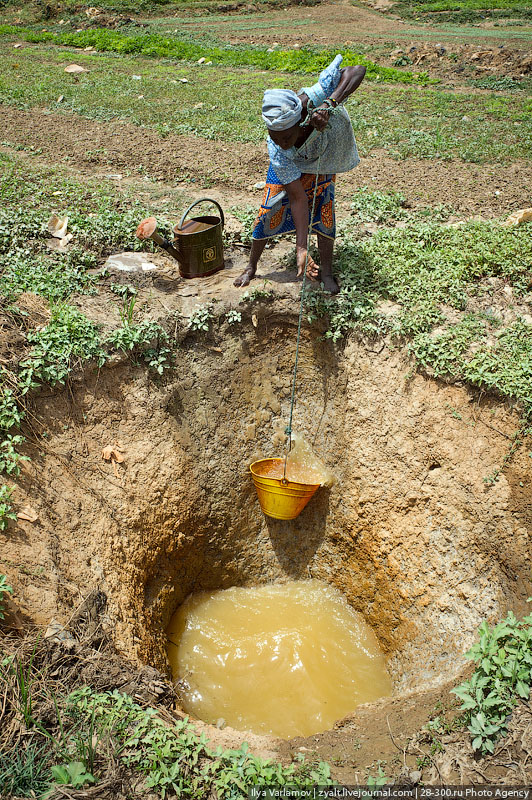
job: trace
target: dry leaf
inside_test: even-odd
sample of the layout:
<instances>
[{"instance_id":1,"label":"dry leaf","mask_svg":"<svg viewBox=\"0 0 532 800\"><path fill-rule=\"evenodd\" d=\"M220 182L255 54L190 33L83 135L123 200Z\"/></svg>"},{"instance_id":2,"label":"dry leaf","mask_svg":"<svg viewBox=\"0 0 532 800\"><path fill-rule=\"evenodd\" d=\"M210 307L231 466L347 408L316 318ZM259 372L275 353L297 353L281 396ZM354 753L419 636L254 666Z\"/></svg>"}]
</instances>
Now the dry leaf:
<instances>
[{"instance_id":1,"label":"dry leaf","mask_svg":"<svg viewBox=\"0 0 532 800\"><path fill-rule=\"evenodd\" d=\"M102 458L107 461L111 461L120 463L124 462L125 458L121 451L122 449L119 443L115 443L114 445L109 445L105 446L102 450Z\"/></svg>"},{"instance_id":2,"label":"dry leaf","mask_svg":"<svg viewBox=\"0 0 532 800\"><path fill-rule=\"evenodd\" d=\"M252 323L255 328L257 328L258 324L258 320L256 315L254 313L251 318Z\"/></svg>"},{"instance_id":3,"label":"dry leaf","mask_svg":"<svg viewBox=\"0 0 532 800\"><path fill-rule=\"evenodd\" d=\"M53 213L48 221L47 228L49 232L54 238L63 239L66 235L67 228L68 222L68 216L62 217L54 213Z\"/></svg>"},{"instance_id":4,"label":"dry leaf","mask_svg":"<svg viewBox=\"0 0 532 800\"><path fill-rule=\"evenodd\" d=\"M38 514L34 509L29 506L25 506L21 511L17 513L17 518L21 520L30 522L32 523L38 521Z\"/></svg>"},{"instance_id":5,"label":"dry leaf","mask_svg":"<svg viewBox=\"0 0 532 800\"><path fill-rule=\"evenodd\" d=\"M87 72L87 70L81 66L76 64L72 64L65 67L64 71L67 73L72 74Z\"/></svg>"}]
</instances>

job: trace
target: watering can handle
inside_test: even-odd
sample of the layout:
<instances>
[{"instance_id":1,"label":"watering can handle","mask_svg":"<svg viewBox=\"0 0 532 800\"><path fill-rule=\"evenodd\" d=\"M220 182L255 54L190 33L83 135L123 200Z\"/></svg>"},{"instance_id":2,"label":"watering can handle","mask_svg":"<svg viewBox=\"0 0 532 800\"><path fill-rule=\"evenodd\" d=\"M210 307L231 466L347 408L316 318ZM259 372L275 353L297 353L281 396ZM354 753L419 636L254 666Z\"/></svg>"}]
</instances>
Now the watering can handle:
<instances>
[{"instance_id":1,"label":"watering can handle","mask_svg":"<svg viewBox=\"0 0 532 800\"><path fill-rule=\"evenodd\" d=\"M208 202L216 205L219 211L221 216L221 220L222 228L224 227L224 216L223 211L221 207L218 202L212 199L204 197L198 200L191 204L183 214L178 227L181 229L185 221L187 214L191 211L193 207L203 202Z\"/></svg>"}]
</instances>

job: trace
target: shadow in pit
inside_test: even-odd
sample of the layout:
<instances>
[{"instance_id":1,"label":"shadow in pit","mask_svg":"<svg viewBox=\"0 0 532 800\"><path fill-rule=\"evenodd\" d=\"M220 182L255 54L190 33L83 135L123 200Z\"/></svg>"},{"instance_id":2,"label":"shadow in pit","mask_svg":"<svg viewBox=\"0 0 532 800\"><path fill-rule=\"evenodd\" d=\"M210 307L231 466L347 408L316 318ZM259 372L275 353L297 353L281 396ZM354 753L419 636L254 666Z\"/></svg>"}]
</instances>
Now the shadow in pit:
<instances>
[{"instance_id":1,"label":"shadow in pit","mask_svg":"<svg viewBox=\"0 0 532 800\"><path fill-rule=\"evenodd\" d=\"M286 574L292 578L297 579L310 577L309 566L325 537L326 520L329 514L330 489L321 487L296 519L286 521L278 520L265 516L266 524L272 545L280 565Z\"/></svg>"}]
</instances>

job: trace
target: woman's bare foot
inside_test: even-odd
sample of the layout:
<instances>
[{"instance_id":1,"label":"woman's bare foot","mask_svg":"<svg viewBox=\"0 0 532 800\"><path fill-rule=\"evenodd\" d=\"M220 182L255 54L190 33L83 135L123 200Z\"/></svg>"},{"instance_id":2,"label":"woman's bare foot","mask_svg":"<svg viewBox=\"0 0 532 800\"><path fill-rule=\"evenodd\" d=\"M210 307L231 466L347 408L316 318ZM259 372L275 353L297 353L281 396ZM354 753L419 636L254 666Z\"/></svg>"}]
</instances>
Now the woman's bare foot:
<instances>
[{"instance_id":1,"label":"woman's bare foot","mask_svg":"<svg viewBox=\"0 0 532 800\"><path fill-rule=\"evenodd\" d=\"M256 270L252 268L248 267L238 277L234 280L233 285L239 287L244 287L249 285L250 281L254 278Z\"/></svg>"},{"instance_id":2,"label":"woman's bare foot","mask_svg":"<svg viewBox=\"0 0 532 800\"><path fill-rule=\"evenodd\" d=\"M339 294L340 288L336 281L332 276L322 275L321 277L321 281L323 285L324 290L331 294Z\"/></svg>"}]
</instances>

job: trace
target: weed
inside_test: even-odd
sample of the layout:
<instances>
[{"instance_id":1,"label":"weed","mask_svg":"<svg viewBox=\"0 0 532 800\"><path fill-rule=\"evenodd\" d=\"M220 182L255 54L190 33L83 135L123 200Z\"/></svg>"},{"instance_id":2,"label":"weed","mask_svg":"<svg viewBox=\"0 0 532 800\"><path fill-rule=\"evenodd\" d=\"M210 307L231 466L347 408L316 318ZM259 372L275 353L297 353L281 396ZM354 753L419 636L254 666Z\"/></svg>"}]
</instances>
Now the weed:
<instances>
[{"instance_id":1,"label":"weed","mask_svg":"<svg viewBox=\"0 0 532 800\"><path fill-rule=\"evenodd\" d=\"M226 318L227 322L231 325L239 323L242 321L242 313L234 309L230 309L226 314Z\"/></svg>"},{"instance_id":2,"label":"weed","mask_svg":"<svg viewBox=\"0 0 532 800\"><path fill-rule=\"evenodd\" d=\"M522 88L522 83L508 76L489 75L480 79L475 79L470 81L471 85L477 88L486 89L493 91L510 91L517 90Z\"/></svg>"},{"instance_id":3,"label":"weed","mask_svg":"<svg viewBox=\"0 0 532 800\"><path fill-rule=\"evenodd\" d=\"M214 318L213 309L211 304L207 304L199 307L193 311L189 318L189 322L190 330L199 331L208 331L211 322Z\"/></svg>"},{"instance_id":4,"label":"weed","mask_svg":"<svg viewBox=\"0 0 532 800\"><path fill-rule=\"evenodd\" d=\"M31 798L40 797L50 786L50 777L49 754L45 745L31 742L25 746L18 746L9 751L0 752L0 797L18 797Z\"/></svg>"},{"instance_id":5,"label":"weed","mask_svg":"<svg viewBox=\"0 0 532 800\"><path fill-rule=\"evenodd\" d=\"M9 520L16 520L17 518L12 506L11 497L13 489L4 484L0 485L0 531L6 530Z\"/></svg>"},{"instance_id":6,"label":"weed","mask_svg":"<svg viewBox=\"0 0 532 800\"><path fill-rule=\"evenodd\" d=\"M435 376L440 377L456 378L462 374L466 360L466 355L473 342L477 343L487 335L487 327L485 321L474 314L466 314L458 323L437 335L429 333L420 333L415 336L409 348L419 365L430 369Z\"/></svg>"},{"instance_id":7,"label":"weed","mask_svg":"<svg viewBox=\"0 0 532 800\"><path fill-rule=\"evenodd\" d=\"M243 224L243 232L237 235L233 234L225 234L230 241L236 239L241 242L247 244L251 243L253 227L257 217L257 208L249 206L244 208L233 206L227 210Z\"/></svg>"},{"instance_id":8,"label":"weed","mask_svg":"<svg viewBox=\"0 0 532 800\"><path fill-rule=\"evenodd\" d=\"M478 386L497 391L507 396L515 398L522 404L527 415L532 414L532 342L531 338L532 326L522 320L517 321L498 334L496 344L490 347L484 346L476 350L464 366L463 374L467 380Z\"/></svg>"},{"instance_id":9,"label":"weed","mask_svg":"<svg viewBox=\"0 0 532 800\"><path fill-rule=\"evenodd\" d=\"M357 189L352 197L351 207L351 219L340 227L347 229L352 228L353 219L359 222L373 222L379 224L392 225L399 221L407 220L412 221L419 219L423 221L439 222L446 221L452 213L452 209L449 205L443 204L433 207L421 207L414 210L410 209L405 197L401 193L395 192L372 191L365 185Z\"/></svg>"},{"instance_id":10,"label":"weed","mask_svg":"<svg viewBox=\"0 0 532 800\"><path fill-rule=\"evenodd\" d=\"M131 298L136 296L138 292L137 288L133 286L126 284L111 284L109 288L112 292L116 294L124 300L128 298Z\"/></svg>"},{"instance_id":11,"label":"weed","mask_svg":"<svg viewBox=\"0 0 532 800\"><path fill-rule=\"evenodd\" d=\"M404 209L406 205L406 199L401 193L395 192L370 191L366 185L357 189L353 195L350 207L353 215L358 221L365 222L388 223L399 219L403 219L406 215Z\"/></svg>"},{"instance_id":12,"label":"weed","mask_svg":"<svg viewBox=\"0 0 532 800\"><path fill-rule=\"evenodd\" d=\"M379 794L378 789L388 783L391 783L391 779L387 777L383 769L383 764L386 764L386 762L381 762L380 759L377 763L377 772L376 776L372 775L368 772L367 782L367 786L376 791L377 797ZM370 791L367 796L372 797L373 792Z\"/></svg>"},{"instance_id":13,"label":"weed","mask_svg":"<svg viewBox=\"0 0 532 800\"><path fill-rule=\"evenodd\" d=\"M75 308L65 304L58 304L52 308L50 322L41 330L30 331L27 336L29 342L34 345L29 355L21 364L19 382L24 392L43 383L63 385L72 370L89 360L93 360L101 367L105 361L107 356L101 345L98 326Z\"/></svg>"},{"instance_id":14,"label":"weed","mask_svg":"<svg viewBox=\"0 0 532 800\"><path fill-rule=\"evenodd\" d=\"M18 476L20 473L20 462L30 460L27 456L21 455L16 451L15 446L22 444L25 440L24 436L16 435L8 435L4 440L0 442L0 473L4 472L9 475Z\"/></svg>"},{"instance_id":15,"label":"weed","mask_svg":"<svg viewBox=\"0 0 532 800\"><path fill-rule=\"evenodd\" d=\"M496 483L501 473L511 460L516 452L522 444L525 437L532 435L532 430L529 419L525 418L518 429L513 435L509 446L503 458L501 465L497 467L487 476L483 478L484 483L490 487Z\"/></svg>"},{"instance_id":16,"label":"weed","mask_svg":"<svg viewBox=\"0 0 532 800\"><path fill-rule=\"evenodd\" d=\"M221 798L233 799L248 797L248 787L259 785L289 785L297 787L330 783L330 771L328 765L322 762L315 766L306 764L302 756L294 763L287 767L255 757L249 752L248 745L244 744L237 750L210 750L204 733L199 735L186 718L168 725L156 716L154 709L143 709L128 696L115 691L111 693L98 694L86 687L69 696L69 713L73 719L86 720L95 714L95 724L99 731L111 731L117 743L117 752L127 765L144 774L147 786L165 796L172 793L185 797L205 797L211 794Z\"/></svg>"},{"instance_id":17,"label":"weed","mask_svg":"<svg viewBox=\"0 0 532 800\"><path fill-rule=\"evenodd\" d=\"M303 73L318 73L327 66L337 54L337 50L310 48L302 48L298 50L276 50L269 54L265 48L246 46L233 47L205 46L176 36L169 38L155 33L138 35L127 35L106 29L95 29L71 33L61 33L39 32L3 24L0 28L0 36L14 34L30 42L45 42L82 48L91 46L98 50L132 54L139 54L197 62L201 56L215 64L233 67L253 67L260 70L272 70ZM407 83L426 83L428 79L425 73L414 74L377 65L354 51L344 48L341 52L344 58L344 65L365 65L367 79Z\"/></svg>"},{"instance_id":18,"label":"weed","mask_svg":"<svg viewBox=\"0 0 532 800\"><path fill-rule=\"evenodd\" d=\"M13 592L13 588L7 583L7 578L5 574L0 574L0 620L3 620L5 617L4 611L5 607L5 600L4 596L9 594L10 596Z\"/></svg>"},{"instance_id":19,"label":"weed","mask_svg":"<svg viewBox=\"0 0 532 800\"><path fill-rule=\"evenodd\" d=\"M9 679L15 687L14 701L23 720L25 727L29 729L34 726L35 722L33 717L34 693L34 686L38 683L37 679L38 675L34 667L34 661L39 640L37 640L29 659L25 661L17 655L13 657L4 659L0 665L0 678L7 682Z\"/></svg>"},{"instance_id":20,"label":"weed","mask_svg":"<svg viewBox=\"0 0 532 800\"><path fill-rule=\"evenodd\" d=\"M171 350L167 347L168 341L168 334L156 321L146 320L136 324L132 323L133 309L137 297L133 297L129 301L125 300L124 310L121 314L123 325L107 335L104 344L133 355L136 364L140 357L150 368L161 374L170 366Z\"/></svg>"},{"instance_id":21,"label":"weed","mask_svg":"<svg viewBox=\"0 0 532 800\"><path fill-rule=\"evenodd\" d=\"M76 789L81 788L88 784L95 783L95 778L91 773L87 772L83 763L79 761L72 761L64 765L55 765L51 767L52 774L54 779L57 784L65 785L69 785Z\"/></svg>"},{"instance_id":22,"label":"weed","mask_svg":"<svg viewBox=\"0 0 532 800\"><path fill-rule=\"evenodd\" d=\"M0 390L0 430L6 432L14 427L18 428L24 417L24 412L19 409L17 403L15 394L13 390L4 386Z\"/></svg>"},{"instance_id":23,"label":"weed","mask_svg":"<svg viewBox=\"0 0 532 800\"><path fill-rule=\"evenodd\" d=\"M131 327L133 318L134 309L137 301L137 297L136 292L133 296L126 295L124 298L122 307L119 312L119 315L125 329ZM131 347L128 349L132 349Z\"/></svg>"},{"instance_id":24,"label":"weed","mask_svg":"<svg viewBox=\"0 0 532 800\"><path fill-rule=\"evenodd\" d=\"M265 288L271 283L267 280L264 280L262 287L257 287L251 290L246 290L241 296L239 303L252 303L264 301L270 301L274 299L276 295L275 290Z\"/></svg>"},{"instance_id":25,"label":"weed","mask_svg":"<svg viewBox=\"0 0 532 800\"><path fill-rule=\"evenodd\" d=\"M506 618L492 628L484 621L479 629L479 640L464 656L475 662L476 667L471 679L452 690L462 702L461 709L465 712L472 739L472 748L483 754L493 753L497 739L506 733L509 716L519 697L527 701L530 691L532 664L532 615L525 616L520 622L513 613L509 612Z\"/></svg>"},{"instance_id":26,"label":"weed","mask_svg":"<svg viewBox=\"0 0 532 800\"><path fill-rule=\"evenodd\" d=\"M88 215L76 208L73 209L69 218L69 230L73 233L75 240L80 246L89 248L92 252L100 254L110 252L115 249L131 250L152 249L152 242L139 240L134 234L140 220L146 216L146 209L136 202L131 205L113 204L111 200L102 198L100 206L97 211Z\"/></svg>"}]
</instances>

